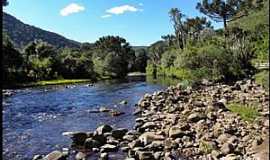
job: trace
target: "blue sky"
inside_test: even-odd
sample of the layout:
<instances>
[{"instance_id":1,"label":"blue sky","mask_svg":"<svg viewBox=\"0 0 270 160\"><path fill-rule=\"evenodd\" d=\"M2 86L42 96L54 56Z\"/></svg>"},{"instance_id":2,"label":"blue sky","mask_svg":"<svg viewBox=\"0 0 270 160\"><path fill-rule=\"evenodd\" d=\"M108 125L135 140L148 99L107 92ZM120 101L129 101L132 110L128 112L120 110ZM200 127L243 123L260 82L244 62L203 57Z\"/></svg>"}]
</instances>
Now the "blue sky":
<instances>
[{"instance_id":1,"label":"blue sky","mask_svg":"<svg viewBox=\"0 0 270 160\"><path fill-rule=\"evenodd\" d=\"M126 39L132 45L149 45L160 39L161 36L166 34L173 33L173 28L168 13L169 9L177 7L188 17L203 16L195 7L198 0L9 0L9 5L3 10L19 19L25 23L50 31L60 34L68 38L81 42L95 42L99 37L109 35L118 35ZM216 29L222 25L213 23Z\"/></svg>"}]
</instances>

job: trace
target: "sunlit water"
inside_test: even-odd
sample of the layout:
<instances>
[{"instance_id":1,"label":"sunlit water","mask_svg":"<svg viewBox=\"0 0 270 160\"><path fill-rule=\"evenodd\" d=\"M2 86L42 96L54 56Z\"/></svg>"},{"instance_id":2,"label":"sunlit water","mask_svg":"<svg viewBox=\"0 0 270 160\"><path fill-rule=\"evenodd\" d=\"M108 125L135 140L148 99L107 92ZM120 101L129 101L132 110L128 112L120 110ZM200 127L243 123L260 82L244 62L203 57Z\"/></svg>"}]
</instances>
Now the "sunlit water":
<instances>
[{"instance_id":1,"label":"sunlit water","mask_svg":"<svg viewBox=\"0 0 270 160\"><path fill-rule=\"evenodd\" d=\"M22 89L16 90L16 95L3 99L3 158L7 160L27 160L32 159L33 155L38 154L46 154L55 150L60 150L64 147L70 148L71 140L67 137L62 136L62 133L68 131L93 131L98 125L106 123L116 127L121 127L130 129L133 127L135 118L132 114L134 110L134 104L146 93L152 93L155 91L164 89L167 85L151 82L146 82L143 80L130 80L122 82L114 81L100 82L91 87L86 86L86 84L78 84L71 88L67 88L64 86L52 86L33 88ZM96 109L101 106L105 106L109 108L114 108L125 113L117 117L112 117L106 113L89 113L89 110ZM118 103L123 100L128 100L128 105L122 105ZM88 159L95 159L93 156Z\"/></svg>"}]
</instances>

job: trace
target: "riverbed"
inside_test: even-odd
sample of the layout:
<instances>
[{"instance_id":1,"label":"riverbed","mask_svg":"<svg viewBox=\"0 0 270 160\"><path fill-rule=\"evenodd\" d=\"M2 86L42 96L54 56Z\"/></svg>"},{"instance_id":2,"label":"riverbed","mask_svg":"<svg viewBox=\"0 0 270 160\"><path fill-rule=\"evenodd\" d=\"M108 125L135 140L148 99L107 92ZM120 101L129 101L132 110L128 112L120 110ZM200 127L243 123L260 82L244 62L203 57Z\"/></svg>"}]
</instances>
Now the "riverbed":
<instances>
[{"instance_id":1,"label":"riverbed","mask_svg":"<svg viewBox=\"0 0 270 160\"><path fill-rule=\"evenodd\" d=\"M61 136L63 132L72 131L92 131L101 124L109 124L114 127L118 127L132 129L134 123L135 116L133 116L134 106L145 93L152 93L158 90L162 90L172 83L164 83L164 80L158 81L154 81L151 79L140 78L134 79L126 80L114 80L99 82L91 86L85 84L49 86L41 87L27 88L15 90L15 95L3 99L3 158L7 160L29 160L36 154L46 154L55 150L62 150L62 148L69 148L71 141L68 137ZM88 111L96 109L103 106L112 109L117 109L125 114L113 117L107 113L91 113ZM123 100L127 101L127 104L118 104Z\"/></svg>"}]
</instances>

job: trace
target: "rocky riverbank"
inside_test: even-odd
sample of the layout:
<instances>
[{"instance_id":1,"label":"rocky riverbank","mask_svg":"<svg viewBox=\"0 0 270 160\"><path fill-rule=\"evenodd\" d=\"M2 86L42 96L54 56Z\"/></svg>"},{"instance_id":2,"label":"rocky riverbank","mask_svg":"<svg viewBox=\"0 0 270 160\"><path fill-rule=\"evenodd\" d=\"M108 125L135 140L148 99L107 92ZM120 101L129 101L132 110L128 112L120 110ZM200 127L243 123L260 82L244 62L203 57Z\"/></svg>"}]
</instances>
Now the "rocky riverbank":
<instances>
[{"instance_id":1,"label":"rocky riverbank","mask_svg":"<svg viewBox=\"0 0 270 160\"><path fill-rule=\"evenodd\" d=\"M234 85L211 84L202 85L197 88L192 88L182 89L182 85L173 86L168 88L164 91L158 91L151 95L147 94L138 102L134 113L137 117L134 129L129 131L123 128L113 128L108 125L103 125L91 132L73 132L63 133L63 135L71 137L73 141L71 148L77 151L75 159L82 160L94 153L97 152L102 160L110 159L110 152L116 152L119 150L126 152L127 160L154 160L201 159L209 160L213 159L238 160L267 159L269 155L269 106L269 93L261 87L250 80L236 82ZM253 110L255 109L257 114L251 119L246 120L241 113L233 113L229 106L232 104L237 104L245 106L252 104ZM40 159L55 160L66 159L69 154L69 148L62 151L55 151L44 157L36 155L35 160Z\"/></svg>"}]
</instances>

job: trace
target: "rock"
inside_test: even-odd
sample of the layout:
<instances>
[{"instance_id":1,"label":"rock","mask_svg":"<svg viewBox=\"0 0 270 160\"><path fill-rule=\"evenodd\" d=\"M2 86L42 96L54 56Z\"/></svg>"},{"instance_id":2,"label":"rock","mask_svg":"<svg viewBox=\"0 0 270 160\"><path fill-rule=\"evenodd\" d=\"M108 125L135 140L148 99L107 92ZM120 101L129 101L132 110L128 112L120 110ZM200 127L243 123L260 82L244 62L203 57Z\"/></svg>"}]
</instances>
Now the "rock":
<instances>
[{"instance_id":1,"label":"rock","mask_svg":"<svg viewBox=\"0 0 270 160\"><path fill-rule=\"evenodd\" d=\"M127 133L128 129L123 128L119 128L117 129L112 131L112 137L113 137L117 139L122 139L125 134Z\"/></svg>"},{"instance_id":2,"label":"rock","mask_svg":"<svg viewBox=\"0 0 270 160\"><path fill-rule=\"evenodd\" d=\"M118 104L122 104L123 105L129 103L125 100L122 101Z\"/></svg>"},{"instance_id":3,"label":"rock","mask_svg":"<svg viewBox=\"0 0 270 160\"><path fill-rule=\"evenodd\" d=\"M155 152L154 155L154 159L157 160L161 159L162 155L163 157L163 152L159 151L161 152Z\"/></svg>"},{"instance_id":4,"label":"rock","mask_svg":"<svg viewBox=\"0 0 270 160\"><path fill-rule=\"evenodd\" d=\"M132 149L133 148L143 146L140 140L137 139L133 141L129 143L128 142L128 147Z\"/></svg>"},{"instance_id":5,"label":"rock","mask_svg":"<svg viewBox=\"0 0 270 160\"><path fill-rule=\"evenodd\" d=\"M81 152L78 152L75 157L76 160L86 160L86 156L87 157L85 153Z\"/></svg>"},{"instance_id":6,"label":"rock","mask_svg":"<svg viewBox=\"0 0 270 160\"><path fill-rule=\"evenodd\" d=\"M110 112L111 110L105 107L100 107L99 110L101 112Z\"/></svg>"},{"instance_id":7,"label":"rock","mask_svg":"<svg viewBox=\"0 0 270 160\"><path fill-rule=\"evenodd\" d=\"M110 112L111 116L116 117L114 116L119 116L125 113L123 112L122 112L115 110L111 110Z\"/></svg>"},{"instance_id":8,"label":"rock","mask_svg":"<svg viewBox=\"0 0 270 160\"><path fill-rule=\"evenodd\" d=\"M242 159L238 156L234 154L230 154L226 155L226 156L221 158L221 160L240 160Z\"/></svg>"},{"instance_id":9,"label":"rock","mask_svg":"<svg viewBox=\"0 0 270 160\"><path fill-rule=\"evenodd\" d=\"M100 156L99 160L108 160L109 158L109 157L108 153L101 153Z\"/></svg>"},{"instance_id":10,"label":"rock","mask_svg":"<svg viewBox=\"0 0 270 160\"><path fill-rule=\"evenodd\" d=\"M85 140L84 147L87 149L97 148L101 146L101 143L98 141L91 138L89 138Z\"/></svg>"},{"instance_id":11,"label":"rock","mask_svg":"<svg viewBox=\"0 0 270 160\"><path fill-rule=\"evenodd\" d=\"M129 149L129 147L121 147L121 149L123 152L127 152Z\"/></svg>"},{"instance_id":12,"label":"rock","mask_svg":"<svg viewBox=\"0 0 270 160\"><path fill-rule=\"evenodd\" d=\"M136 154L137 155L139 160L153 160L154 158L153 153L152 152L144 151L137 151Z\"/></svg>"},{"instance_id":13,"label":"rock","mask_svg":"<svg viewBox=\"0 0 270 160\"><path fill-rule=\"evenodd\" d=\"M140 128L145 129L153 129L158 126L153 122L147 122Z\"/></svg>"},{"instance_id":14,"label":"rock","mask_svg":"<svg viewBox=\"0 0 270 160\"><path fill-rule=\"evenodd\" d=\"M69 149L67 148L62 148L62 151L63 155L68 156L69 154Z\"/></svg>"},{"instance_id":15,"label":"rock","mask_svg":"<svg viewBox=\"0 0 270 160\"><path fill-rule=\"evenodd\" d=\"M226 134L222 134L217 138L217 142L220 144L223 144L228 141L231 135L224 133Z\"/></svg>"},{"instance_id":16,"label":"rock","mask_svg":"<svg viewBox=\"0 0 270 160\"><path fill-rule=\"evenodd\" d=\"M226 143L222 145L221 149L220 149L223 154L226 155L230 153L232 153L234 148L232 144L228 143Z\"/></svg>"},{"instance_id":17,"label":"rock","mask_svg":"<svg viewBox=\"0 0 270 160\"><path fill-rule=\"evenodd\" d=\"M269 119L265 120L263 125L268 128L269 128Z\"/></svg>"},{"instance_id":18,"label":"rock","mask_svg":"<svg viewBox=\"0 0 270 160\"><path fill-rule=\"evenodd\" d=\"M124 137L123 135L123 140L131 141L135 139L137 137L134 135L125 135Z\"/></svg>"},{"instance_id":19,"label":"rock","mask_svg":"<svg viewBox=\"0 0 270 160\"><path fill-rule=\"evenodd\" d=\"M96 129L96 133L99 135L101 135L107 132L111 132L113 128L111 126L104 124L106 125L102 125L100 126Z\"/></svg>"},{"instance_id":20,"label":"rock","mask_svg":"<svg viewBox=\"0 0 270 160\"><path fill-rule=\"evenodd\" d=\"M43 157L40 155L35 155L32 160L42 160Z\"/></svg>"},{"instance_id":21,"label":"rock","mask_svg":"<svg viewBox=\"0 0 270 160\"><path fill-rule=\"evenodd\" d=\"M106 144L101 147L101 152L116 152L118 150L117 146L109 144Z\"/></svg>"},{"instance_id":22,"label":"rock","mask_svg":"<svg viewBox=\"0 0 270 160\"><path fill-rule=\"evenodd\" d=\"M84 132L65 132L61 134L65 136L70 136L73 141L74 144L77 145L83 145L85 141L87 138L87 134Z\"/></svg>"},{"instance_id":23,"label":"rock","mask_svg":"<svg viewBox=\"0 0 270 160\"><path fill-rule=\"evenodd\" d=\"M202 119L205 119L206 117L204 114L200 113L193 113L188 116L188 121L193 122L197 122Z\"/></svg>"},{"instance_id":24,"label":"rock","mask_svg":"<svg viewBox=\"0 0 270 160\"><path fill-rule=\"evenodd\" d=\"M54 151L50 153L43 158L46 160L66 160L67 157L63 155L63 153L59 151Z\"/></svg>"},{"instance_id":25,"label":"rock","mask_svg":"<svg viewBox=\"0 0 270 160\"><path fill-rule=\"evenodd\" d=\"M185 132L181 130L182 129L176 126L174 126L170 128L169 131L169 137L171 138L175 138L173 139L178 138L182 138L185 134Z\"/></svg>"},{"instance_id":26,"label":"rock","mask_svg":"<svg viewBox=\"0 0 270 160\"><path fill-rule=\"evenodd\" d=\"M105 136L103 135L94 134L92 138L92 139L97 141L98 142L102 145L106 143L106 139L107 140Z\"/></svg>"},{"instance_id":27,"label":"rock","mask_svg":"<svg viewBox=\"0 0 270 160\"><path fill-rule=\"evenodd\" d=\"M153 141L158 140L162 140L166 139L164 137L160 135L156 135L155 132L147 132L143 133L140 137L139 135L139 140L145 145L146 145L152 142Z\"/></svg>"}]
</instances>

